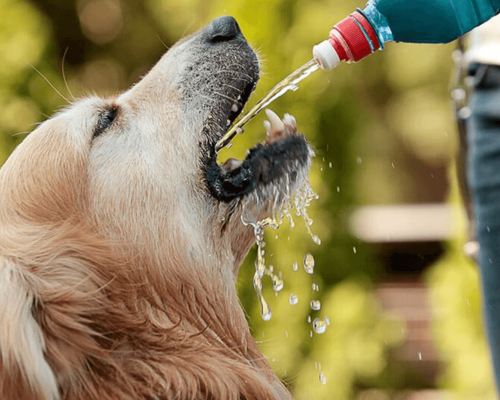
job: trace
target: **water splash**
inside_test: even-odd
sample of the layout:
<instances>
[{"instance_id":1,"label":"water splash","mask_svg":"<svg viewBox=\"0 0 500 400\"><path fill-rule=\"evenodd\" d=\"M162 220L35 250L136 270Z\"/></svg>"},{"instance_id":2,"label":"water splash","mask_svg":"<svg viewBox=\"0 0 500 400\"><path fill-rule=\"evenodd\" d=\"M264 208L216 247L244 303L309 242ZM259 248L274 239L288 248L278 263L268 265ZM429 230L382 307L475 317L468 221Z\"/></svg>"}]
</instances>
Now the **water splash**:
<instances>
[{"instance_id":1,"label":"water splash","mask_svg":"<svg viewBox=\"0 0 500 400\"><path fill-rule=\"evenodd\" d=\"M295 209L296 215L302 217L305 223L306 229L313 242L317 244L317 245L321 245L321 241L319 237L312 232L311 227L314 221L307 215L307 209L310 205L311 201L319 199L319 197L312 189L308 181L298 191L293 203Z\"/></svg>"},{"instance_id":2,"label":"water splash","mask_svg":"<svg viewBox=\"0 0 500 400\"><path fill-rule=\"evenodd\" d=\"M248 223L242 220L245 225L250 225L253 227L257 245L257 259L255 263L255 271L253 279L253 284L259 301L261 305L261 315L263 320L268 321L271 319L272 315L271 309L264 297L263 292L262 278L266 275L272 278L273 285L273 289L277 292L283 289L284 283L281 277L274 274L270 269L266 268L265 261L265 253L264 249L265 245L264 238L264 228L269 227L275 229L279 228L276 219L272 218L266 218L256 223Z\"/></svg>"},{"instance_id":3,"label":"water splash","mask_svg":"<svg viewBox=\"0 0 500 400\"><path fill-rule=\"evenodd\" d=\"M276 85L271 91L236 122L216 145L215 149L217 152L229 144L233 137L237 134L243 132L243 126L248 122L266 107L289 90L296 91L298 88L298 83L319 69L319 65L313 60L311 60L289 75Z\"/></svg>"},{"instance_id":4,"label":"water splash","mask_svg":"<svg viewBox=\"0 0 500 400\"><path fill-rule=\"evenodd\" d=\"M313 192L307 180L302 187L298 189L293 200L288 199L282 202L281 209L275 213L281 217L277 221L276 217L269 217L257 222L246 222L242 216L242 221L244 225L253 227L257 248L257 258L255 262L255 272L253 278L253 285L261 306L261 316L265 321L269 321L272 316L272 311L263 294L263 279L265 275L271 278L273 289L276 295L284 288L284 281L281 273L275 274L272 266L266 267L265 258L264 228L278 229L283 222L285 215L289 220L293 229L293 220L291 216L290 210L295 210L297 215L303 217L309 233L315 243L320 244L320 240L311 232L310 228L312 221L308 216L305 210L310 205L311 201L319 197ZM314 271L314 257L309 253L307 253L304 260L304 269L311 275ZM297 303L299 299L290 297L289 301L292 305ZM293 271L298 271L298 263L293 263L292 267Z\"/></svg>"}]
</instances>

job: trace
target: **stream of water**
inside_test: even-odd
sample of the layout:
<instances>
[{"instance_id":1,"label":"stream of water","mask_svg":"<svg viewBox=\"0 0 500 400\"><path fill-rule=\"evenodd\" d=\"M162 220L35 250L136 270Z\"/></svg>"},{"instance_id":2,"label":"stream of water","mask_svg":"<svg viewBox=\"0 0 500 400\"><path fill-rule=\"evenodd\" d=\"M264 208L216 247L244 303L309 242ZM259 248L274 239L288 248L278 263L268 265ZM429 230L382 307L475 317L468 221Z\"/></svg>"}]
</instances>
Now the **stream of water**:
<instances>
[{"instance_id":1,"label":"stream of water","mask_svg":"<svg viewBox=\"0 0 500 400\"><path fill-rule=\"evenodd\" d=\"M239 119L217 143L215 147L216 153L224 147L228 145L236 134L243 132L243 126L248 122L267 106L290 90L295 91L298 89L298 83L320 68L319 66L314 59L313 59L303 65L280 82L261 100Z\"/></svg>"}]
</instances>

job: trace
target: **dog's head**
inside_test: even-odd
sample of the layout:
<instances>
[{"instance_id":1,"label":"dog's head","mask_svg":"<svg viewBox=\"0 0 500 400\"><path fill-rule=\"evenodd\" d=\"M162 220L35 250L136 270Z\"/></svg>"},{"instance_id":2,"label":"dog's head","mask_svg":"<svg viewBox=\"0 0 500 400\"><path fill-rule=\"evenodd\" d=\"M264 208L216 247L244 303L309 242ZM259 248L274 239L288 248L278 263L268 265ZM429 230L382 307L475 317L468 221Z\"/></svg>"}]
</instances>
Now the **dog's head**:
<instances>
[{"instance_id":1,"label":"dog's head","mask_svg":"<svg viewBox=\"0 0 500 400\"><path fill-rule=\"evenodd\" d=\"M9 293L22 287L29 292L27 308L39 303L40 309L26 316L30 324L43 325L37 312L45 307L42 286L22 277L25 273L35 277L40 271L48 271L57 256L71 260L72 285L85 280L90 268L97 277L89 289L106 308L110 297L105 292L120 284L133 284L128 288L116 288L115 296L137 300L139 288L147 288L149 301L167 309L163 323L183 328L186 332L209 328L207 336L248 348L247 328L239 325L245 321L235 298L234 277L238 266L254 241L252 228L241 223L243 215L256 221L273 212L306 179L310 154L305 138L296 134L294 120L273 121L268 139L250 150L245 161L230 160L218 166L215 145L241 111L255 86L259 75L258 60L232 17L222 17L212 22L208 27L177 43L139 83L121 95L110 98L91 97L78 101L39 126L14 152L0 172L0 278L0 288ZM9 357L18 360L26 350L19 349L8 356L10 344L3 334L0 345L4 366ZM36 371L25 366L24 374L34 387L43 368ZM69 367L47 356L60 386L58 374ZM44 279L54 278L62 286L66 267L62 271L46 273ZM90 331L95 321L79 322ZM129 303L127 313L139 310ZM44 340L37 337L23 340L40 340L41 352ZM13 287L5 290L8 276ZM236 328L243 331L231 333Z\"/></svg>"},{"instance_id":2,"label":"dog's head","mask_svg":"<svg viewBox=\"0 0 500 400\"><path fill-rule=\"evenodd\" d=\"M243 163L230 158L222 167L217 164L215 145L241 111L257 82L259 73L258 60L232 17L221 17L205 29L177 43L139 83L120 96L108 98L91 97L78 101L39 126L14 153L4 168L1 184L2 206L35 222L58 222L71 220L93 227L99 234L128 246L144 246L147 251L167 257L162 250L169 243L178 243L186 261L219 257L218 264L238 264L253 242L251 230L240 222L243 208L255 221L273 211L305 178L309 162L309 150L303 137L293 133L293 120L282 127L284 139L273 137L251 149Z\"/></svg>"}]
</instances>

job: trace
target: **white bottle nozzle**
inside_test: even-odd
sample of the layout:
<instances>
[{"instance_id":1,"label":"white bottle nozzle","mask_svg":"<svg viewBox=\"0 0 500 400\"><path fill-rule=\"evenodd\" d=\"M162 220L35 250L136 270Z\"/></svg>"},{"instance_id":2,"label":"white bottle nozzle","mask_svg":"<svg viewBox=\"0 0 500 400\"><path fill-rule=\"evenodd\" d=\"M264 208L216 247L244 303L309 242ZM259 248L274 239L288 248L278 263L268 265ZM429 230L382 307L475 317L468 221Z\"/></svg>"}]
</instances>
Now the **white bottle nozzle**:
<instances>
[{"instance_id":1,"label":"white bottle nozzle","mask_svg":"<svg viewBox=\"0 0 500 400\"><path fill-rule=\"evenodd\" d=\"M328 71L333 69L339 65L341 61L337 53L330 42L326 40L318 44L313 47L313 56L315 60L319 65L322 69Z\"/></svg>"}]
</instances>

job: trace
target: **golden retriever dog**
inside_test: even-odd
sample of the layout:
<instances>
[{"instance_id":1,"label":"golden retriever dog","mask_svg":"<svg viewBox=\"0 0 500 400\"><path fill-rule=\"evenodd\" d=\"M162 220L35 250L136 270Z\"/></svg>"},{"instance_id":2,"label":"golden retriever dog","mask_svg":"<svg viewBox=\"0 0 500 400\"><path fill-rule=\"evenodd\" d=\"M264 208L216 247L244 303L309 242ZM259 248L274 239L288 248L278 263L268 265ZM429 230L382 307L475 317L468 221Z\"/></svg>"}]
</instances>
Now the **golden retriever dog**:
<instances>
[{"instance_id":1,"label":"golden retriever dog","mask_svg":"<svg viewBox=\"0 0 500 400\"><path fill-rule=\"evenodd\" d=\"M234 287L239 266L255 240L252 227L241 221L251 215L257 221L273 213L307 178L311 152L303 136L297 134L295 120L290 115L281 120L269 112L268 139L249 150L246 160L229 159L219 166L214 146L240 112L256 84L259 73L258 61L232 16L215 19L209 26L175 44L140 82L122 94L111 98L90 97L79 100L37 127L12 154L0 171L0 399L5 400L133 400L210 400L291 399L288 390L272 372L251 335Z\"/></svg>"}]
</instances>

